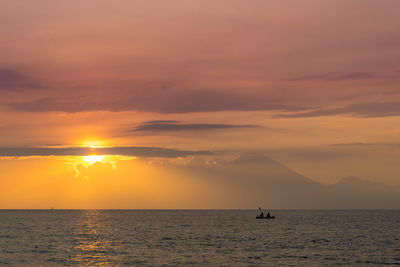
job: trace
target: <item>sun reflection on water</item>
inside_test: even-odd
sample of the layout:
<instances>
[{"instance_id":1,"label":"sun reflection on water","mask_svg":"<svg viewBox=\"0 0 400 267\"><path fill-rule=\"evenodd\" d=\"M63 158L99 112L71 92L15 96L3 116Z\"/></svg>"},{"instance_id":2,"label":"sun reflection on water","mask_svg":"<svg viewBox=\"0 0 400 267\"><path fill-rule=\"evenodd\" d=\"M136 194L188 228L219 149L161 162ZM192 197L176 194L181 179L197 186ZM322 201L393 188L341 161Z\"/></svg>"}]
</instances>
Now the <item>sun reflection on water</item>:
<instances>
[{"instance_id":1,"label":"sun reflection on water","mask_svg":"<svg viewBox=\"0 0 400 267\"><path fill-rule=\"evenodd\" d=\"M109 229L109 225L105 216L100 210L84 210L79 218L74 227L77 232L73 234L75 237L73 251L75 252L74 261L82 263L83 262L88 265L108 265L117 260L113 254L111 248L112 246L110 238L111 229Z\"/></svg>"}]
</instances>

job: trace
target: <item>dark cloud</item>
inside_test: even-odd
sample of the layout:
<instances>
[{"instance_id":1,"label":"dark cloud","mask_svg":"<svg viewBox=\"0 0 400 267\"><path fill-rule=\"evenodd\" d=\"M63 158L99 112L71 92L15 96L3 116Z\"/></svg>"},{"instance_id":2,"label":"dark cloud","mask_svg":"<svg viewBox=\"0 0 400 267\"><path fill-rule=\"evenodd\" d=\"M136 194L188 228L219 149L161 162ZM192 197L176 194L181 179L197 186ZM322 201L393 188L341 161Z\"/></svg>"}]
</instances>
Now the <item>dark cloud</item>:
<instances>
[{"instance_id":1,"label":"dark cloud","mask_svg":"<svg viewBox=\"0 0 400 267\"><path fill-rule=\"evenodd\" d=\"M160 123L164 124L173 123L177 123L180 121L172 120L151 120L153 121L148 121L144 122L145 124Z\"/></svg>"},{"instance_id":2,"label":"dark cloud","mask_svg":"<svg viewBox=\"0 0 400 267\"><path fill-rule=\"evenodd\" d=\"M288 79L286 80L291 81L296 81L317 80L336 81L345 80L352 80L365 79L369 79L377 77L378 76L374 73L368 72L352 72L348 73L334 72L335 73L331 73L316 75L304 76Z\"/></svg>"},{"instance_id":3,"label":"dark cloud","mask_svg":"<svg viewBox=\"0 0 400 267\"><path fill-rule=\"evenodd\" d=\"M15 91L21 90L38 89L42 87L37 83L35 82L30 78L24 75L12 70L8 69L0 69L0 90L4 90Z\"/></svg>"},{"instance_id":4,"label":"dark cloud","mask_svg":"<svg viewBox=\"0 0 400 267\"><path fill-rule=\"evenodd\" d=\"M19 111L34 112L45 112L56 111L72 113L86 111L95 111L102 110L115 112L122 111L136 110L163 113L178 113L201 112L230 111L245 111L268 110L298 111L304 108L279 103L276 99L272 99L266 96L254 94L225 93L221 92L203 91L180 92L182 91L168 92L158 91L154 91L141 94L129 95L117 99L97 100L93 97L65 97L61 98L53 97L41 98L28 102L10 103L7 105Z\"/></svg>"},{"instance_id":5,"label":"dark cloud","mask_svg":"<svg viewBox=\"0 0 400 267\"><path fill-rule=\"evenodd\" d=\"M68 146L66 144L56 143L49 143L51 144L46 144L43 146L50 147L55 147Z\"/></svg>"},{"instance_id":6,"label":"dark cloud","mask_svg":"<svg viewBox=\"0 0 400 267\"><path fill-rule=\"evenodd\" d=\"M244 128L252 128L259 127L256 125L243 125L223 124L219 124L197 123L199 124L184 123L176 121L148 121L132 129L131 132L142 131L153 131L157 132L166 131L195 131L214 130L223 129Z\"/></svg>"},{"instance_id":7,"label":"dark cloud","mask_svg":"<svg viewBox=\"0 0 400 267\"><path fill-rule=\"evenodd\" d=\"M279 115L279 117L294 118L298 118L317 117L321 116L344 115L348 115L356 117L364 118L383 117L396 116L400 116L400 102L388 102L384 103L365 103L348 105L348 106L340 108L326 109L319 109L308 112L304 112L287 114Z\"/></svg>"},{"instance_id":8,"label":"dark cloud","mask_svg":"<svg viewBox=\"0 0 400 267\"><path fill-rule=\"evenodd\" d=\"M231 111L238 110L248 111L253 110L279 110L296 109L292 107L278 103L261 95L257 95L233 93L202 91L195 91L191 92L181 92L173 96L163 103L163 107L159 108L162 113L176 113L199 112Z\"/></svg>"},{"instance_id":9,"label":"dark cloud","mask_svg":"<svg viewBox=\"0 0 400 267\"><path fill-rule=\"evenodd\" d=\"M62 98L50 97L46 97L44 98L40 98L29 102L17 103L11 103L7 105L19 111L32 112L43 112L58 111L70 113L89 111L105 110L112 111L122 111L118 106L113 107L112 103L98 103L94 101L88 100L85 98L76 98L66 97Z\"/></svg>"},{"instance_id":10,"label":"dark cloud","mask_svg":"<svg viewBox=\"0 0 400 267\"><path fill-rule=\"evenodd\" d=\"M42 147L2 147L0 150L0 157L17 157L40 156L83 156L95 154L100 155L114 155L125 156L148 157L175 158L199 155L213 155L213 153L209 151L199 151L181 150L156 147L107 147L101 148L79 147L50 148Z\"/></svg>"},{"instance_id":11,"label":"dark cloud","mask_svg":"<svg viewBox=\"0 0 400 267\"><path fill-rule=\"evenodd\" d=\"M357 143L348 143L332 144L331 146L343 147L350 146L368 146L377 145L373 143L365 143L359 142Z\"/></svg>"},{"instance_id":12,"label":"dark cloud","mask_svg":"<svg viewBox=\"0 0 400 267\"><path fill-rule=\"evenodd\" d=\"M400 147L400 144L394 143L367 143L360 142L356 143L348 143L332 144L332 146L343 147L362 147L379 146L398 147Z\"/></svg>"}]
</instances>

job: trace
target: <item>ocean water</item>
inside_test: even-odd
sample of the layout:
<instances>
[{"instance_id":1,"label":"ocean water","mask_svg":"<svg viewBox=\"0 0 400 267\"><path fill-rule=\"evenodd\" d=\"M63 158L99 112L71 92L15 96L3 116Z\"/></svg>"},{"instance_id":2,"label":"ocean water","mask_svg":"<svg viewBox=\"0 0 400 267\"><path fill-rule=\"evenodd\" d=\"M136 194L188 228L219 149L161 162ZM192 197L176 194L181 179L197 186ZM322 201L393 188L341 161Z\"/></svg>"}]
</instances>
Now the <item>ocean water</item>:
<instances>
[{"instance_id":1,"label":"ocean water","mask_svg":"<svg viewBox=\"0 0 400 267\"><path fill-rule=\"evenodd\" d=\"M156 266L194 265L199 266L325 266L336 265L353 266L400 265L400 211L350 211L273 210L276 220L255 220L257 211L241 210L52 210L0 210L0 264L35 266L74 265L100 265L119 266L123 265Z\"/></svg>"}]
</instances>

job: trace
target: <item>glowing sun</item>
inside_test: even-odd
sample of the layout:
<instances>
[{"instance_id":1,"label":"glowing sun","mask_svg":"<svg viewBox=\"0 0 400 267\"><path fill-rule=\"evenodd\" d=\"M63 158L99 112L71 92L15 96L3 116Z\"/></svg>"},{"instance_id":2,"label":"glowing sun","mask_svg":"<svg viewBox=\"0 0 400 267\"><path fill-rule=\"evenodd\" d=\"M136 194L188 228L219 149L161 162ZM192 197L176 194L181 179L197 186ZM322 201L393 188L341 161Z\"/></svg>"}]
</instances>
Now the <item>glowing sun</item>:
<instances>
[{"instance_id":1,"label":"glowing sun","mask_svg":"<svg viewBox=\"0 0 400 267\"><path fill-rule=\"evenodd\" d=\"M102 162L104 158L104 155L90 155L88 156L84 156L82 157L85 162L91 165L97 162Z\"/></svg>"}]
</instances>

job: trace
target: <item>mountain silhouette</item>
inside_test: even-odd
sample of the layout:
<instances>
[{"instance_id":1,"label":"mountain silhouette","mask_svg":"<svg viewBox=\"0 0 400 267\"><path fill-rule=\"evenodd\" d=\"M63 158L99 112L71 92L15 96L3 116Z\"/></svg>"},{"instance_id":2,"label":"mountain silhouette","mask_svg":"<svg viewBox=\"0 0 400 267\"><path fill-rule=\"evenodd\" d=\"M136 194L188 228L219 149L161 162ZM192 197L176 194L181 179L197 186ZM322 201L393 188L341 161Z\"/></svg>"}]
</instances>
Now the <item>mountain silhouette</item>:
<instances>
[{"instance_id":1,"label":"mountain silhouette","mask_svg":"<svg viewBox=\"0 0 400 267\"><path fill-rule=\"evenodd\" d=\"M196 173L204 180L211 182L219 188L212 198L217 199L223 208L248 208L261 206L269 208L308 209L389 209L400 208L400 192L394 188L377 183L367 181L357 177L347 177L334 184L330 185L319 183L294 171L288 167L272 159L264 154L246 154L230 161L219 161L212 165L194 164L180 167L182 171L190 171L186 175Z\"/></svg>"},{"instance_id":2,"label":"mountain silhouette","mask_svg":"<svg viewBox=\"0 0 400 267\"><path fill-rule=\"evenodd\" d=\"M389 209L396 209L400 207L400 191L395 187L390 187L379 183L368 181L358 177L350 176L343 179L334 184L327 186L328 193L327 197L329 196L327 207L342 208L351 208L355 209L359 208L380 209L384 208Z\"/></svg>"}]
</instances>

